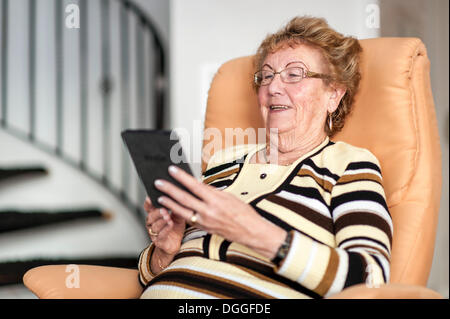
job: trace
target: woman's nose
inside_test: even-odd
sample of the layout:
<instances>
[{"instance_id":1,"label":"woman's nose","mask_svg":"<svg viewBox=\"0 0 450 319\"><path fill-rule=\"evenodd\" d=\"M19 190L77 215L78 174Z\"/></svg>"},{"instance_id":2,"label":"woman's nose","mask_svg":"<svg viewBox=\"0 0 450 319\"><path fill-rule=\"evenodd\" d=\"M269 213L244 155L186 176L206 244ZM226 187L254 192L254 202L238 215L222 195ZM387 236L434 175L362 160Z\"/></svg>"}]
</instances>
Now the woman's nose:
<instances>
[{"instance_id":1,"label":"woman's nose","mask_svg":"<svg viewBox=\"0 0 450 319\"><path fill-rule=\"evenodd\" d=\"M281 75L277 73L275 73L271 83L268 86L268 90L269 94L274 95L278 94L282 94L282 93L284 89L284 84L281 79Z\"/></svg>"}]
</instances>

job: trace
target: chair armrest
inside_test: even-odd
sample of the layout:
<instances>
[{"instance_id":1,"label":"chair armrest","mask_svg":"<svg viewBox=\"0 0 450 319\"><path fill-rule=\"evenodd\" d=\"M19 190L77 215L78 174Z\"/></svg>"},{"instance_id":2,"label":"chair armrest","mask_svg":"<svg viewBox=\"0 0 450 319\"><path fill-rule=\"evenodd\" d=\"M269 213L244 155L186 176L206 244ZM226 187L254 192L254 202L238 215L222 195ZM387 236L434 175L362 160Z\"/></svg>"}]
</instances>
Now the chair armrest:
<instances>
[{"instance_id":1,"label":"chair armrest","mask_svg":"<svg viewBox=\"0 0 450 319\"><path fill-rule=\"evenodd\" d=\"M432 290L422 286L392 283L380 286L379 288L370 288L363 284L352 286L332 296L327 299L442 299L443 297L438 293Z\"/></svg>"},{"instance_id":2,"label":"chair armrest","mask_svg":"<svg viewBox=\"0 0 450 319\"><path fill-rule=\"evenodd\" d=\"M23 279L25 286L41 299L128 299L139 298L143 290L138 279L138 271L133 269L86 265L78 265L79 275L79 287L70 288L70 285L77 284L70 279L75 273L72 268L67 268L68 265L49 265L34 268L25 273ZM327 299L442 299L443 297L438 293L432 290L422 286L402 284L391 284L383 285L378 288L368 288L364 283L347 288ZM67 280L70 284L67 288Z\"/></svg>"},{"instance_id":3,"label":"chair armrest","mask_svg":"<svg viewBox=\"0 0 450 319\"><path fill-rule=\"evenodd\" d=\"M69 265L49 265L33 268L26 272L23 278L25 286L30 290L38 297L44 299L124 299L139 298L143 290L138 278L138 270L122 268L86 265L76 265L77 269L66 267Z\"/></svg>"}]
</instances>

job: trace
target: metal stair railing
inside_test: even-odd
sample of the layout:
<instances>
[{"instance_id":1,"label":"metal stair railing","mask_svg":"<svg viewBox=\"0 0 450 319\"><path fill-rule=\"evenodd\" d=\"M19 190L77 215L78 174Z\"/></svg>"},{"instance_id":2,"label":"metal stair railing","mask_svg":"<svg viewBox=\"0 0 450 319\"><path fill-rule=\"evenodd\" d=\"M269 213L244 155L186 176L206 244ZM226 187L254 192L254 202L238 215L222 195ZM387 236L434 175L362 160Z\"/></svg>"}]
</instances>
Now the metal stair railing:
<instances>
[{"instance_id":1,"label":"metal stair railing","mask_svg":"<svg viewBox=\"0 0 450 319\"><path fill-rule=\"evenodd\" d=\"M79 138L79 159L65 153L64 134L66 122L64 118L65 107L64 100L65 89L64 60L64 0L53 0L54 23L55 29L48 32L54 32L55 46L55 95L56 107L54 124L56 135L55 146L38 138L36 120L40 105L36 100L37 86L37 65L36 52L40 37L36 32L37 14L37 0L28 0L28 93L29 99L27 129L17 128L11 121L10 116L14 110L10 102L8 76L10 72L16 72L8 68L15 57L10 55L8 48L10 41L8 35L12 26L9 13L12 0L1 0L1 62L1 108L0 129L25 141L40 149L50 153L84 173L105 187L134 212L141 222L143 215L143 204L145 193L138 180L131 180L133 167L123 144L119 152L113 154L111 143L113 139L120 139L120 131L112 131L111 104L111 97L114 90L120 95L121 115L121 129L129 128L134 125L157 129L164 129L166 94L166 80L165 49L157 29L147 15L133 1L121 0L78 0L80 22L79 35L79 111L80 117L78 130ZM89 91L97 88L89 86L89 38L91 33L88 16L91 12L99 14L101 40L98 45L101 53L101 79L99 79L102 99L101 105L92 105L88 97ZM92 135L89 124L89 108L101 107L102 122L97 124L102 126L102 168L100 173L95 171L89 163L89 142ZM115 80L111 74L111 56L112 52L111 37L111 5L119 6L119 52L115 52L120 56L120 76ZM121 182L119 187L111 182L112 169L110 159L114 156L120 156L122 168ZM128 111L132 96L136 102L136 111L133 119ZM131 23L135 23L135 46L131 48L130 33ZM130 186L132 182L137 183L136 188L138 201L133 200ZM136 71L134 75L130 72L133 52ZM89 12L94 4L100 6L100 10ZM136 87L131 87L131 76L135 76ZM145 43L149 44L147 48L143 47Z\"/></svg>"}]
</instances>

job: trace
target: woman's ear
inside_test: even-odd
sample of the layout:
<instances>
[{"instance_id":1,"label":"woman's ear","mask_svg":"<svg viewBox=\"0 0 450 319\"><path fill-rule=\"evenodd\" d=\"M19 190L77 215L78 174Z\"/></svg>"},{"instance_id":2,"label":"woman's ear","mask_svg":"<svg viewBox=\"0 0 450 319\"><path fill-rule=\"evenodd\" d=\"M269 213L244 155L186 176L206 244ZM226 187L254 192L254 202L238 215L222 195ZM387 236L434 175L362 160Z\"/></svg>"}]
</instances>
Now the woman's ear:
<instances>
[{"instance_id":1,"label":"woman's ear","mask_svg":"<svg viewBox=\"0 0 450 319\"><path fill-rule=\"evenodd\" d=\"M329 113L333 113L337 108L338 107L341 100L345 94L346 93L346 89L345 87L340 85L339 85L334 84L330 85L331 90L331 94L329 100L328 111Z\"/></svg>"}]
</instances>

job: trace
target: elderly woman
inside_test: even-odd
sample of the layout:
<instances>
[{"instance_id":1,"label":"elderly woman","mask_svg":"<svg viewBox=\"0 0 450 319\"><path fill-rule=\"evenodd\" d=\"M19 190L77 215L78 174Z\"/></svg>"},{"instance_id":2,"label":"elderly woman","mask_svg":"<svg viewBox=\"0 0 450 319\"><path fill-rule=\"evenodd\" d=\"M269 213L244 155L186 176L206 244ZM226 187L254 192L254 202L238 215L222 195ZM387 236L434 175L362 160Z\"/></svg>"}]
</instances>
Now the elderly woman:
<instances>
[{"instance_id":1,"label":"elderly woman","mask_svg":"<svg viewBox=\"0 0 450 319\"><path fill-rule=\"evenodd\" d=\"M146 288L141 298L320 298L329 296L349 286L362 283L375 287L389 280L392 222L385 200L380 167L376 158L367 150L355 147L343 142L333 142L328 138L343 127L359 83L359 55L362 49L356 39L344 36L331 29L323 19L307 17L296 17L277 33L270 35L263 41L256 54L255 83L260 109L267 131L275 129L277 133L275 140L267 138L267 143L246 147L238 146L216 152L209 161L202 183L183 171L174 167L169 168L170 174L189 189L195 197L165 180L156 180L155 186L167 195L157 200L166 208L156 209L148 198L144 205L148 213L147 226L152 242L141 254L139 259L140 281Z\"/></svg>"}]
</instances>

